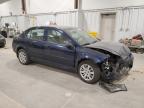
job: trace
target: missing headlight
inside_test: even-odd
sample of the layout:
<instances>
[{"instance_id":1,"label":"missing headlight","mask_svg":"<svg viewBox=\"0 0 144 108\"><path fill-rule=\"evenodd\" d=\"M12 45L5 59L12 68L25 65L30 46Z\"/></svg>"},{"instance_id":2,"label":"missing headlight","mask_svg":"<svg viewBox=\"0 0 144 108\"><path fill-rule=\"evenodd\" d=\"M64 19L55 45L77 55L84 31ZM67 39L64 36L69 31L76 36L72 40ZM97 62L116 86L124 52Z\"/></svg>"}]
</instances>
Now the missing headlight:
<instances>
[{"instance_id":1,"label":"missing headlight","mask_svg":"<svg viewBox=\"0 0 144 108\"><path fill-rule=\"evenodd\" d=\"M102 74L101 73L102 80L109 81L107 80L112 80L113 78L113 73L112 72L113 70L111 62L107 59L108 60L106 60L101 64Z\"/></svg>"}]
</instances>

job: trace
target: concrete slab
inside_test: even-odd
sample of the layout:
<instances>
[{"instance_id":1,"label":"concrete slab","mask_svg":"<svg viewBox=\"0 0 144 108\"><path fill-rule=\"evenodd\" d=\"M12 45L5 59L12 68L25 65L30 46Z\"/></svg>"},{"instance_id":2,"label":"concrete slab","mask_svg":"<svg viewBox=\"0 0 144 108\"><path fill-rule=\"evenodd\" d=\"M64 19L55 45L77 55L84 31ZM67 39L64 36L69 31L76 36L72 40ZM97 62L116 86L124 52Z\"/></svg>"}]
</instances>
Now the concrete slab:
<instances>
[{"instance_id":1,"label":"concrete slab","mask_svg":"<svg viewBox=\"0 0 144 108\"><path fill-rule=\"evenodd\" d=\"M10 98L6 95L1 92L0 93L0 108L26 108L24 107L23 106L12 99Z\"/></svg>"}]
</instances>

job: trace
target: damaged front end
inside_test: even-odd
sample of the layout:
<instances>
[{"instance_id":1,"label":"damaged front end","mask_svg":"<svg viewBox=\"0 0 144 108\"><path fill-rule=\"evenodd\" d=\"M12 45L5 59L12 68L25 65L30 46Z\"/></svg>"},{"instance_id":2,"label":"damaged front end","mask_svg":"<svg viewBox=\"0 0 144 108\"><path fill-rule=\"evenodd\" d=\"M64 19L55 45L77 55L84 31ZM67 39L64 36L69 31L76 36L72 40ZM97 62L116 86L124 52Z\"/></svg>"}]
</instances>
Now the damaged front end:
<instances>
[{"instance_id":1,"label":"damaged front end","mask_svg":"<svg viewBox=\"0 0 144 108\"><path fill-rule=\"evenodd\" d=\"M107 82L110 82L116 80L118 80L123 79L121 78L128 75L128 73L132 67L133 65L133 57L134 56L130 55L125 59L124 60L121 58L115 55L112 55L112 53L110 59L108 59L101 64L100 64L102 75L101 73L102 79L103 80Z\"/></svg>"},{"instance_id":2,"label":"damaged front end","mask_svg":"<svg viewBox=\"0 0 144 108\"><path fill-rule=\"evenodd\" d=\"M108 59L102 63L100 65L102 74L101 72L101 81L99 83L100 86L105 89L111 93L122 91L127 91L127 89L125 85L126 84L114 84L113 81L117 81L122 79L123 77L128 75L128 73L132 67L133 65L133 56L132 54L127 57L128 58L123 60L122 58L121 58L115 55L111 54L111 55L110 59Z\"/></svg>"},{"instance_id":3,"label":"damaged front end","mask_svg":"<svg viewBox=\"0 0 144 108\"><path fill-rule=\"evenodd\" d=\"M89 45L86 46L86 47L91 49L96 50L105 54L107 54L111 57L107 59L102 63L100 65L101 70L102 74L101 73L102 80L104 80L106 82L111 82L115 80L119 80L123 78L121 77L128 75L128 73L133 66L133 58L134 60L132 53L130 51L125 45L116 43L99 42L97 42L97 43Z\"/></svg>"}]
</instances>

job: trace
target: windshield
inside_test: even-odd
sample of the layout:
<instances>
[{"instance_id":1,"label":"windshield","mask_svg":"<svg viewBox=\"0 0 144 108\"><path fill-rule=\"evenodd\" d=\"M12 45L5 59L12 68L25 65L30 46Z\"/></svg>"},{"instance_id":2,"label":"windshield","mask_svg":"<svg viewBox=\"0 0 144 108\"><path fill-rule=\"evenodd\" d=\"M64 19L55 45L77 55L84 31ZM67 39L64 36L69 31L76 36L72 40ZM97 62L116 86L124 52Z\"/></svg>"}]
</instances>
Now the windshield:
<instances>
[{"instance_id":1,"label":"windshield","mask_svg":"<svg viewBox=\"0 0 144 108\"><path fill-rule=\"evenodd\" d=\"M87 45L97 42L97 40L89 36L88 33L79 29L69 29L65 30L71 35L71 37L81 45Z\"/></svg>"}]
</instances>

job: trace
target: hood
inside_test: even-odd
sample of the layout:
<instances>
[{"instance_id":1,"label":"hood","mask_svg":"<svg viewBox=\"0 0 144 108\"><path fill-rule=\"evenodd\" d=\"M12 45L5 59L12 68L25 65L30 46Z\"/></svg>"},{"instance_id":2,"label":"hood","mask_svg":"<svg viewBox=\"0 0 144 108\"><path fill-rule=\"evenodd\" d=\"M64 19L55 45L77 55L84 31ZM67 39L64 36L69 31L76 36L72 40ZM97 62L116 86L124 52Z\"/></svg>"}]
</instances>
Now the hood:
<instances>
[{"instance_id":1,"label":"hood","mask_svg":"<svg viewBox=\"0 0 144 108\"><path fill-rule=\"evenodd\" d=\"M85 47L92 48L101 49L107 51L111 53L119 56L123 58L124 59L126 59L131 53L128 47L123 44L119 43L109 42L105 42L99 41L101 42L97 42L93 44L88 45Z\"/></svg>"}]
</instances>

